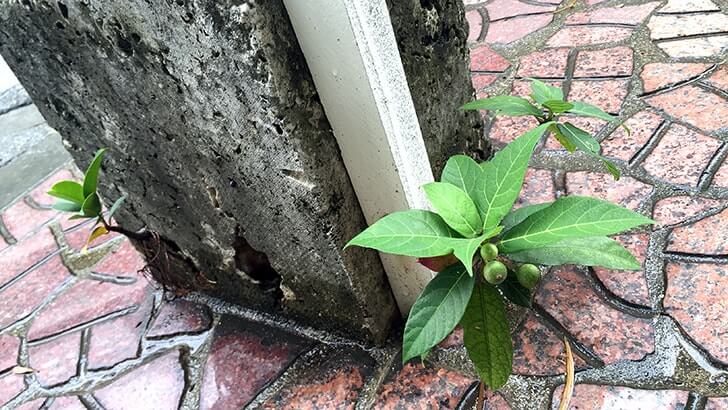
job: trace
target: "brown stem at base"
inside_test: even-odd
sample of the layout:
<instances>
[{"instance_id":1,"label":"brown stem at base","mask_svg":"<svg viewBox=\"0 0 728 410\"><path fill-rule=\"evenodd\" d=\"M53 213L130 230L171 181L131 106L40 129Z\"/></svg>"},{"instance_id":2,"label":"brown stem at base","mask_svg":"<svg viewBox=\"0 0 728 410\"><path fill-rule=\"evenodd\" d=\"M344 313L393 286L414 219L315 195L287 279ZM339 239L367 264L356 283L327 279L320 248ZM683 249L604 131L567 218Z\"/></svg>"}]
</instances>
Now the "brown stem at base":
<instances>
[{"instance_id":1,"label":"brown stem at base","mask_svg":"<svg viewBox=\"0 0 728 410\"><path fill-rule=\"evenodd\" d=\"M111 232L119 233L131 239L138 241L145 241L151 239L153 235L150 231L144 230L136 232L129 230L117 225L113 226L111 225L105 224L106 229Z\"/></svg>"},{"instance_id":2,"label":"brown stem at base","mask_svg":"<svg viewBox=\"0 0 728 410\"><path fill-rule=\"evenodd\" d=\"M477 410L482 410L484 406L485 392L485 385L481 380L479 383L479 392L478 399L476 407Z\"/></svg>"}]
</instances>

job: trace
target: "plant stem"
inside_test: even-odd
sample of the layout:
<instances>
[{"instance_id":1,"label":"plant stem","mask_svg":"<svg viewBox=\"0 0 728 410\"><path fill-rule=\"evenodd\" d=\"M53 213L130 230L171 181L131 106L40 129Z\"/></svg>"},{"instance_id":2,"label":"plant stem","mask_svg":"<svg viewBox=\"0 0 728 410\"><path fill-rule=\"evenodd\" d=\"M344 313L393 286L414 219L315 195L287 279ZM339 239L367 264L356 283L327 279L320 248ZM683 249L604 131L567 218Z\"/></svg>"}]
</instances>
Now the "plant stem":
<instances>
[{"instance_id":1,"label":"plant stem","mask_svg":"<svg viewBox=\"0 0 728 410\"><path fill-rule=\"evenodd\" d=\"M483 410L484 405L485 393L485 387L484 383L480 380L479 386L479 390L478 399L476 407L477 410Z\"/></svg>"},{"instance_id":2,"label":"plant stem","mask_svg":"<svg viewBox=\"0 0 728 410\"><path fill-rule=\"evenodd\" d=\"M129 230L117 225L109 225L104 218L100 218L101 222L108 231L112 232L116 232L121 234L131 239L138 241L144 241L149 239L153 236L149 231L145 230L138 232L136 232Z\"/></svg>"}]
</instances>

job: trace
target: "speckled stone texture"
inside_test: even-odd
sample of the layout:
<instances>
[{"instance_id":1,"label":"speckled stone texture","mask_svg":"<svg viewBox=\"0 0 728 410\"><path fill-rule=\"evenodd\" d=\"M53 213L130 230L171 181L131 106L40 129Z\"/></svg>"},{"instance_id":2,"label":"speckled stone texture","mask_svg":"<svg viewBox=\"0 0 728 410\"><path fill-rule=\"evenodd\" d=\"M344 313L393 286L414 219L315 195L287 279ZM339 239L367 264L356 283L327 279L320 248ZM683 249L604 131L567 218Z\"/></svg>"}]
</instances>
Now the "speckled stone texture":
<instances>
[{"instance_id":1,"label":"speckled stone texture","mask_svg":"<svg viewBox=\"0 0 728 410\"><path fill-rule=\"evenodd\" d=\"M62 134L71 153L80 164L86 164L98 147L109 147L101 190L107 199L127 195L126 203L116 216L123 225L134 229L147 226L172 242L190 263L188 275L203 273L218 284L211 292L233 302L267 310L280 309L290 316L320 327L337 329L381 342L397 310L376 253L358 249L342 250L347 241L366 226L312 82L281 1L252 3L233 1L173 2L137 0L121 3L35 1L22 3L5 1L0 4L0 52L19 77L49 123ZM276 273L253 281L247 274L255 275L241 259L239 243L243 240L268 256ZM442 86L460 91L467 80L464 48L458 61L463 64L462 84L454 83L457 74ZM26 224L13 216L6 223L13 236L24 237ZM15 205L20 216L33 214L21 201ZM457 20L447 23L462 30L464 22ZM452 134L446 126L432 133Z\"/></svg>"}]
</instances>

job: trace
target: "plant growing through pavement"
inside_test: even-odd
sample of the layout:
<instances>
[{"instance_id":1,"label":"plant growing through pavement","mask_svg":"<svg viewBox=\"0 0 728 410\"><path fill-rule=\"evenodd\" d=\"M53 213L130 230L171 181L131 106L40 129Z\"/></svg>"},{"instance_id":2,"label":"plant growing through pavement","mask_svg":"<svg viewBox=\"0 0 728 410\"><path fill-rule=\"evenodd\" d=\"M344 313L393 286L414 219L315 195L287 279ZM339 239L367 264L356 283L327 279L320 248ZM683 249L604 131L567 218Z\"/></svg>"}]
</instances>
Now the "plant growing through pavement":
<instances>
[{"instance_id":1,"label":"plant growing through pavement","mask_svg":"<svg viewBox=\"0 0 728 410\"><path fill-rule=\"evenodd\" d=\"M425 265L438 272L425 288L412 307L405 328L403 340L403 361L425 356L459 324L463 327L465 347L482 381L493 390L503 387L512 371L512 344L506 317L504 299L521 306L530 306L533 290L541 276L537 265L548 266L575 264L625 270L638 270L640 265L631 253L608 236L654 222L647 217L603 200L581 196L563 196L552 202L512 209L521 189L530 158L542 135L549 130L568 151L580 150L602 161L616 180L620 177L617 168L599 155L601 145L591 135L568 122L559 122L563 114L592 117L612 121L616 119L597 107L581 102L566 102L561 89L533 79L531 99L509 96L499 96L467 103L462 109L480 109L511 116L534 116L540 125L517 138L488 161L479 164L468 156L456 155L447 161L440 181L422 186L434 210L408 210L387 215L352 239L347 245L371 248L383 252L416 257Z\"/></svg>"},{"instance_id":2,"label":"plant growing through pavement","mask_svg":"<svg viewBox=\"0 0 728 410\"><path fill-rule=\"evenodd\" d=\"M107 213L104 212L99 194L97 190L101 165L107 149L100 149L96 153L92 161L85 172L83 181L64 180L55 183L47 193L57 199L53 205L54 209L72 214L69 219L96 219L84 249L97 239L112 232L119 233L131 239L145 256L147 262L142 271L161 285L164 289L178 293L207 288L214 283L206 278L202 272L198 273L196 277L188 277L187 272L194 268L193 264L176 253L170 251L171 245L155 231L144 229L137 231L133 231L112 223L112 217L124 202L125 196L118 198L113 204Z\"/></svg>"}]
</instances>

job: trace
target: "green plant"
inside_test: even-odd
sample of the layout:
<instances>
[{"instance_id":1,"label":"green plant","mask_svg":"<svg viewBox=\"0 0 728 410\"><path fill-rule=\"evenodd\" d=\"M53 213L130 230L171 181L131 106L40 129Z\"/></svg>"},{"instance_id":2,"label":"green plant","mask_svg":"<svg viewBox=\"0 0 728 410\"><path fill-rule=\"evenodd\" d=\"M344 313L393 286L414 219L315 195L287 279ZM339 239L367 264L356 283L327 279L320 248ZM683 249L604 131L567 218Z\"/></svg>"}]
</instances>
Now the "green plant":
<instances>
[{"instance_id":1,"label":"green plant","mask_svg":"<svg viewBox=\"0 0 728 410\"><path fill-rule=\"evenodd\" d=\"M118 198L105 215L98 189L99 174L106 149L99 149L85 172L83 181L63 180L55 183L47 193L57 199L53 205L54 209L72 214L69 219L96 219L85 246L84 250L96 239L111 232L115 232L125 236L133 241L146 258L147 262L141 271L161 285L163 289L179 293L209 288L215 284L200 271L195 277L191 277L186 273L195 269L191 261L174 251L175 245L169 243L157 232L145 229L133 231L112 223L112 217L124 202L125 196Z\"/></svg>"},{"instance_id":2,"label":"green plant","mask_svg":"<svg viewBox=\"0 0 728 410\"><path fill-rule=\"evenodd\" d=\"M630 252L608 236L654 221L635 212L599 199L580 196L564 196L552 202L511 210L521 189L530 158L542 135L548 130L569 150L579 149L602 160L616 179L620 175L615 167L599 156L599 143L585 132L568 123L562 124L556 120L564 113L592 116L613 121L613 117L594 106L577 102L564 102L562 90L533 80L533 102L517 97L495 97L466 104L464 109L485 109L512 116L533 115L541 124L517 138L500 151L489 161L479 164L468 156L456 155L447 160L440 182L427 183L423 188L435 211L411 210L392 213L379 220L351 240L347 245L371 248L388 253L424 258L425 265L440 269L412 306L405 328L403 340L403 361L423 357L459 324L463 327L465 347L480 377L492 389L499 389L511 374L512 346L506 318L504 299L521 306L531 306L531 293L541 273L535 265L577 264L635 271L640 265ZM475 275L481 268L484 275Z\"/></svg>"}]
</instances>

